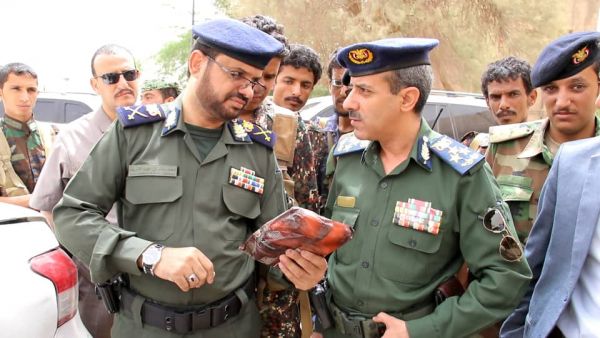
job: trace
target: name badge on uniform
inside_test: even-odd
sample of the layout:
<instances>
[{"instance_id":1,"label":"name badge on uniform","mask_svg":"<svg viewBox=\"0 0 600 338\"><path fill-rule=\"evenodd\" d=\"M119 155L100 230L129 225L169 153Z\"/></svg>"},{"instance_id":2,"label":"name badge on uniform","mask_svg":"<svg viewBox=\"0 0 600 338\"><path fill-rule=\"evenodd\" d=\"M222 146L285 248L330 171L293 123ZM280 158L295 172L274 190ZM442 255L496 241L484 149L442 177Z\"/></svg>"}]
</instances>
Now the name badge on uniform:
<instances>
[{"instance_id":1,"label":"name badge on uniform","mask_svg":"<svg viewBox=\"0 0 600 338\"><path fill-rule=\"evenodd\" d=\"M436 235L438 235L441 222L443 211L431 208L431 202L422 201L414 199L409 199L408 202L397 201L395 208L393 219L393 223L397 224L403 227L411 228L418 231L427 232Z\"/></svg>"},{"instance_id":2,"label":"name badge on uniform","mask_svg":"<svg viewBox=\"0 0 600 338\"><path fill-rule=\"evenodd\" d=\"M255 172L249 169L242 167L238 169L232 167L230 170L229 183L236 186L256 193L262 195L264 190L264 178L261 178L255 175Z\"/></svg>"}]
</instances>

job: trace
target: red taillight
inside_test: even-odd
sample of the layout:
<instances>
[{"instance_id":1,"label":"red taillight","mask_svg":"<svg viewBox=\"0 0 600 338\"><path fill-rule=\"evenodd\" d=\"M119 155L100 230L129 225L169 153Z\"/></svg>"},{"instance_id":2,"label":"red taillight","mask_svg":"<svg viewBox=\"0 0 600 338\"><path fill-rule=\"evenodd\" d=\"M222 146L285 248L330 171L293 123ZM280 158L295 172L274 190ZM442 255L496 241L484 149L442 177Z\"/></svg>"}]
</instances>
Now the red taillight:
<instances>
[{"instance_id":1,"label":"red taillight","mask_svg":"<svg viewBox=\"0 0 600 338\"><path fill-rule=\"evenodd\" d=\"M64 251L60 249L57 249L35 257L29 262L33 271L52 281L55 287L57 295L58 313L58 317L57 326L59 327L69 320L74 317L77 312L78 302L78 291L77 284L78 280L77 271L77 267Z\"/></svg>"}]
</instances>

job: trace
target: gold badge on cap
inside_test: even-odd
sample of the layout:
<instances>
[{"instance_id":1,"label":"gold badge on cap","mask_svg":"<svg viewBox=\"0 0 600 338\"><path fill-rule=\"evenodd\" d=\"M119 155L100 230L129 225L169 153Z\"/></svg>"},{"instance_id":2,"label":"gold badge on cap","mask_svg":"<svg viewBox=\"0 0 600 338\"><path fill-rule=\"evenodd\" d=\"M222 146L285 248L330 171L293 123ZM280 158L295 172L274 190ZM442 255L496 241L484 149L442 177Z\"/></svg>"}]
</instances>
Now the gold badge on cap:
<instances>
[{"instance_id":1,"label":"gold badge on cap","mask_svg":"<svg viewBox=\"0 0 600 338\"><path fill-rule=\"evenodd\" d=\"M357 49L349 51L348 56L350 61L355 64L367 64L373 61L373 52L366 48L359 48L361 49Z\"/></svg>"},{"instance_id":2,"label":"gold badge on cap","mask_svg":"<svg viewBox=\"0 0 600 338\"><path fill-rule=\"evenodd\" d=\"M573 64L577 65L578 64L579 64L585 60L586 60L589 55L589 48L586 46L585 46L572 55Z\"/></svg>"}]
</instances>

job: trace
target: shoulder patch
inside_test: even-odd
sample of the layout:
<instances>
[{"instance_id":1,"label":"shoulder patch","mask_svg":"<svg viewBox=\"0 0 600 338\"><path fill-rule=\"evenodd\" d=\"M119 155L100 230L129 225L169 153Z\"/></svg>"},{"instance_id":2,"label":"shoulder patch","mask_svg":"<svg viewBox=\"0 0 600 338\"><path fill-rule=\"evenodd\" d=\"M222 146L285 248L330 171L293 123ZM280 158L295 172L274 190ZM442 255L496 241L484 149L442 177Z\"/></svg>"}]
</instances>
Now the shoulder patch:
<instances>
[{"instance_id":1,"label":"shoulder patch","mask_svg":"<svg viewBox=\"0 0 600 338\"><path fill-rule=\"evenodd\" d=\"M521 138L527 136L531 134L542 124L543 120L539 120L537 121L529 122L525 122L517 124L501 125L497 126L493 126L489 128L489 143L498 143Z\"/></svg>"},{"instance_id":2,"label":"shoulder patch","mask_svg":"<svg viewBox=\"0 0 600 338\"><path fill-rule=\"evenodd\" d=\"M350 132L352 133L345 134L340 137L334 149L333 154L335 156L339 156L343 155L357 152L365 150L371 141L367 140L360 140L354 136L354 132Z\"/></svg>"},{"instance_id":3,"label":"shoulder patch","mask_svg":"<svg viewBox=\"0 0 600 338\"><path fill-rule=\"evenodd\" d=\"M232 131L233 136L236 141L245 142L254 142L259 143L272 150L276 141L276 135L271 131L251 122L239 119L235 119L228 123L231 133Z\"/></svg>"},{"instance_id":4,"label":"shoulder patch","mask_svg":"<svg viewBox=\"0 0 600 338\"><path fill-rule=\"evenodd\" d=\"M124 128L134 127L139 125L151 123L164 120L166 117L166 113L161 105L154 104L148 105L142 105L123 107L119 107L117 110L117 115Z\"/></svg>"},{"instance_id":5,"label":"shoulder patch","mask_svg":"<svg viewBox=\"0 0 600 338\"><path fill-rule=\"evenodd\" d=\"M438 137L430 142L430 149L434 153L455 170L462 175L463 175L483 160L484 156L478 152L471 149L457 141L447 136L443 135Z\"/></svg>"}]
</instances>

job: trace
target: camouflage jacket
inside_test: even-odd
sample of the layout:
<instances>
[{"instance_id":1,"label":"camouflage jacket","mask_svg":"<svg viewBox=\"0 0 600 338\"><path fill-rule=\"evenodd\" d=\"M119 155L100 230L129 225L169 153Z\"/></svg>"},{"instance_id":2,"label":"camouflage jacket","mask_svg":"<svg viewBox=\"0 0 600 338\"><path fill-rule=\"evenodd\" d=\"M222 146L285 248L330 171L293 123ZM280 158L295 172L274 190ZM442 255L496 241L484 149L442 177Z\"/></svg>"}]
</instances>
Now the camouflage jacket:
<instances>
[{"instance_id":1,"label":"camouflage jacket","mask_svg":"<svg viewBox=\"0 0 600 338\"><path fill-rule=\"evenodd\" d=\"M10 164L27 189L30 194L33 191L49 151L52 138L56 135L57 129L53 126L37 122L33 118L26 123L24 123L13 119L5 115L0 121L0 128L10 148ZM4 191L4 187L0 187L0 197L9 195ZM40 130L43 125L44 131Z\"/></svg>"},{"instance_id":2,"label":"camouflage jacket","mask_svg":"<svg viewBox=\"0 0 600 338\"><path fill-rule=\"evenodd\" d=\"M493 171L501 190L502 196L509 206L520 240L525 243L535 220L540 193L553 161L554 155L545 143L545 135L550 121L547 119L508 125L490 127L489 144L486 159ZM596 118L596 136L600 135L600 126L598 118Z\"/></svg>"}]
</instances>

